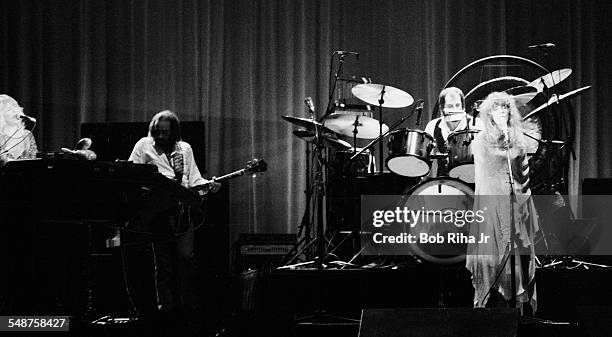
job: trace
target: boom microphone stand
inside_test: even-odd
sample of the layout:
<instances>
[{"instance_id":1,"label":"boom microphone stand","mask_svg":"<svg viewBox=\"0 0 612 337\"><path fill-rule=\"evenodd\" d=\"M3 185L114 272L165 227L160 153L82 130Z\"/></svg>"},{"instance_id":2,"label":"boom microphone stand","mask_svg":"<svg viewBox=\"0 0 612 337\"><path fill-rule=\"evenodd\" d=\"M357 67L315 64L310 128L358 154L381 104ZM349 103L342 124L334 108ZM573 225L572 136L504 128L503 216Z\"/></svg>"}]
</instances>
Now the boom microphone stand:
<instances>
[{"instance_id":1,"label":"boom microphone stand","mask_svg":"<svg viewBox=\"0 0 612 337\"><path fill-rule=\"evenodd\" d=\"M333 100L333 95L339 78L342 72L345 56L348 52L336 51L331 54L329 79L330 81L330 87L327 107L324 114L319 119L321 127L315 127L315 139L313 143L313 150L314 180L310 196L306 196L309 200L307 207L308 214L310 211L310 200L314 193L316 201L313 212L315 219L316 226L315 231L315 237L286 264L282 269L286 269L301 266L308 265L314 263L319 271L324 268L323 262L326 256L326 250L324 209L325 205L324 200L326 183L325 178L326 178L325 171L326 159L324 155L323 136L324 125L328 116L334 112L336 104L332 104ZM305 250L316 243L316 256L313 261L309 261L295 265L288 265L292 262ZM338 55L338 68L335 74L333 72L333 64L335 55ZM312 111L314 120L314 111Z\"/></svg>"}]
</instances>

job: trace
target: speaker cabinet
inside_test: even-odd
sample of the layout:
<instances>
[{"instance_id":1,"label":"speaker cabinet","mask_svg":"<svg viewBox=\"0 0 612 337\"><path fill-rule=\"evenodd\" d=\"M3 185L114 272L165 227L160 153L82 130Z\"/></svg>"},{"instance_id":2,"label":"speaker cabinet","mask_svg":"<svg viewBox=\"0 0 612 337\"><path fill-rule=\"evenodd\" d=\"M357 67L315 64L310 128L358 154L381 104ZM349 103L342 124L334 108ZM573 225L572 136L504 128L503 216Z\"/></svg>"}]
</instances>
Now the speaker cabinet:
<instances>
[{"instance_id":1,"label":"speaker cabinet","mask_svg":"<svg viewBox=\"0 0 612 337\"><path fill-rule=\"evenodd\" d=\"M518 310L506 308L486 308L482 309L462 308L387 308L385 309L363 309L359 333L359 337L440 337L444 336L463 337L483 336L492 337L517 337L518 317Z\"/></svg>"}]
</instances>

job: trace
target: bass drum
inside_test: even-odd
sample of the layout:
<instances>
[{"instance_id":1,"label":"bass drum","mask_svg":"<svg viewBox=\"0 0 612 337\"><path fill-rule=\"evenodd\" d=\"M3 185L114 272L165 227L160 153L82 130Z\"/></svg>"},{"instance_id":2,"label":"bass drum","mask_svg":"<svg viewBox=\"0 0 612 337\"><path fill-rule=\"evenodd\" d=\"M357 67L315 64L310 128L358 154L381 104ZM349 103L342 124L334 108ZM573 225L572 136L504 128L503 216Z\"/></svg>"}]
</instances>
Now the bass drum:
<instances>
[{"instance_id":1,"label":"bass drum","mask_svg":"<svg viewBox=\"0 0 612 337\"><path fill-rule=\"evenodd\" d=\"M469 231L469 224L461 220L461 216L465 216L465 211L473 211L474 197L474 191L472 187L458 179L445 177L430 179L414 187L402 197L399 207L410 210L421 211L420 221L409 228L405 228L405 232L415 235L416 242L410 244L411 250L426 261L439 264L454 264L464 261L467 249L467 242L459 242L461 237L467 238ZM441 236L444 241L430 242ZM429 240L425 243L420 242L425 235ZM432 212L439 209L440 213ZM452 236L453 240L449 240Z\"/></svg>"}]
</instances>

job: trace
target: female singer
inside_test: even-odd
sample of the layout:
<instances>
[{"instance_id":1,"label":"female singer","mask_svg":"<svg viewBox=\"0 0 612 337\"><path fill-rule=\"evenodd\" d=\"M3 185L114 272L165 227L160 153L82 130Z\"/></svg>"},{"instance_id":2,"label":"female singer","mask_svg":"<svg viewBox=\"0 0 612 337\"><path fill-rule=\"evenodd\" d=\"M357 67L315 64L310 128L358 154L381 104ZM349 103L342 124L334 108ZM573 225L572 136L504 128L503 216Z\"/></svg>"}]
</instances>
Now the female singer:
<instances>
[{"instance_id":1,"label":"female singer","mask_svg":"<svg viewBox=\"0 0 612 337\"><path fill-rule=\"evenodd\" d=\"M479 107L484 129L476 136L473 146L475 169L475 210L484 210L484 222L473 222L470 229L471 234L479 238L481 233L490 237L489 242L469 244L465 267L472 273L472 282L475 290L474 307L497 306L508 306L511 296L511 259L509 258L511 233L511 202L513 203L516 240L514 244L516 285L516 306L522 309L524 303L529 303L533 312L536 308L535 267L534 234L538 229L537 216L529 187L529 171L527 153L536 150L538 145L523 134L535 131L535 124L523 122L512 96L506 93L494 92L489 95ZM512 171L515 199L511 195L509 166Z\"/></svg>"},{"instance_id":2,"label":"female singer","mask_svg":"<svg viewBox=\"0 0 612 337\"><path fill-rule=\"evenodd\" d=\"M19 106L18 102L10 96L3 94L0 97L0 167L10 160L19 159L30 159L36 157L37 147L35 139L32 133L26 129L20 116L23 115L23 108Z\"/></svg>"}]
</instances>

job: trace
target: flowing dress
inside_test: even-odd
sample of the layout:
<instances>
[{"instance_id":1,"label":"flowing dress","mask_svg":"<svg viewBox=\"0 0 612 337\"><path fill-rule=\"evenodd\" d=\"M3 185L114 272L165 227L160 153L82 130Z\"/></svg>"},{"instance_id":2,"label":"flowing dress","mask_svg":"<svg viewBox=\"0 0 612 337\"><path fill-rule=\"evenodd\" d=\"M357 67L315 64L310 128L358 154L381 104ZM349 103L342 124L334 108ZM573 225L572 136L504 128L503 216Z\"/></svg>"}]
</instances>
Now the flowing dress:
<instances>
[{"instance_id":1,"label":"flowing dress","mask_svg":"<svg viewBox=\"0 0 612 337\"><path fill-rule=\"evenodd\" d=\"M511 221L510 213L510 190L506 150L495 142L490 142L486 137L486 132L480 132L472 144L475 164L475 191L474 210L484 210L484 222L472 222L469 233L479 239L481 233L490 237L487 243L479 243L469 244L465 265L472 275L472 283L475 291L474 307L485 307L493 289L508 301L511 297L511 265L509 256L509 248ZM515 251L516 259L516 291L517 307L529 301L534 311L536 307L535 284L535 267L534 234L538 230L537 215L530 191L527 187L528 164L525 150L515 146L510 148L510 158L515 184L516 203L514 205L514 212L516 235Z\"/></svg>"}]
</instances>

